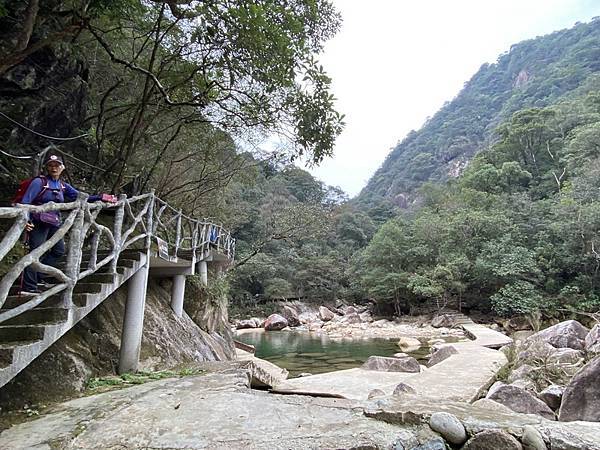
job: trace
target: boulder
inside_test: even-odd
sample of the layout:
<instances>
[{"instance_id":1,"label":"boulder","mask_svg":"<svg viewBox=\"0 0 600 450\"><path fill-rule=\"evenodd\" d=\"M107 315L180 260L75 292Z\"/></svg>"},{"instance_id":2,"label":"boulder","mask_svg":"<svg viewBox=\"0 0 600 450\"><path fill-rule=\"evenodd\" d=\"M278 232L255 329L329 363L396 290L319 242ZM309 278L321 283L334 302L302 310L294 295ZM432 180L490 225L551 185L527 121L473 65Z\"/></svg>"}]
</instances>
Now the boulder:
<instances>
[{"instance_id":1,"label":"boulder","mask_svg":"<svg viewBox=\"0 0 600 450\"><path fill-rule=\"evenodd\" d=\"M541 331L529 337L526 341L540 340L549 344L556 348L569 348L577 350L583 350L585 347L585 339L589 331L588 329L578 322L574 320L569 320L557 324Z\"/></svg>"},{"instance_id":2,"label":"boulder","mask_svg":"<svg viewBox=\"0 0 600 450\"><path fill-rule=\"evenodd\" d=\"M481 407L487 410L495 411L506 414L513 414L514 412L509 408L499 403L489 399L485 398L481 398L472 403L475 406Z\"/></svg>"},{"instance_id":3,"label":"boulder","mask_svg":"<svg viewBox=\"0 0 600 450\"><path fill-rule=\"evenodd\" d=\"M451 328L454 324L454 320L451 316L443 314L444 315L439 315L434 317L432 320L431 324L433 327L438 328L444 327Z\"/></svg>"},{"instance_id":4,"label":"boulder","mask_svg":"<svg viewBox=\"0 0 600 450\"><path fill-rule=\"evenodd\" d=\"M398 340L397 345L404 351L412 351L416 350L421 347L421 343L418 339L410 337L402 337Z\"/></svg>"},{"instance_id":5,"label":"boulder","mask_svg":"<svg viewBox=\"0 0 600 450\"><path fill-rule=\"evenodd\" d=\"M343 314L346 315L358 314L358 310L353 306L345 306L347 307L343 308Z\"/></svg>"},{"instance_id":6,"label":"boulder","mask_svg":"<svg viewBox=\"0 0 600 450\"><path fill-rule=\"evenodd\" d=\"M513 385L498 385L493 391L491 388L486 397L504 405L516 412L528 414L537 414L550 420L555 420L555 416L552 410L546 404L524 389Z\"/></svg>"},{"instance_id":7,"label":"boulder","mask_svg":"<svg viewBox=\"0 0 600 450\"><path fill-rule=\"evenodd\" d=\"M387 372L407 372L416 373L420 372L420 367L418 361L414 358L410 357L402 358L385 357L377 356L370 356L362 366L363 369Z\"/></svg>"},{"instance_id":8,"label":"boulder","mask_svg":"<svg viewBox=\"0 0 600 450\"><path fill-rule=\"evenodd\" d=\"M264 324L264 329L267 331L277 331L282 329L288 326L287 320L282 316L278 314L271 314L267 319Z\"/></svg>"},{"instance_id":9,"label":"boulder","mask_svg":"<svg viewBox=\"0 0 600 450\"><path fill-rule=\"evenodd\" d=\"M370 391L367 398L370 399L382 397L384 397L386 396L385 392L380 389L374 389Z\"/></svg>"},{"instance_id":10,"label":"boulder","mask_svg":"<svg viewBox=\"0 0 600 450\"><path fill-rule=\"evenodd\" d=\"M538 397L543 401L554 411L558 410L560 406L562 397L565 389L561 386L555 385L550 385L539 393Z\"/></svg>"},{"instance_id":11,"label":"boulder","mask_svg":"<svg viewBox=\"0 0 600 450\"><path fill-rule=\"evenodd\" d=\"M361 319L359 314L355 313L351 314L348 314L343 317L340 321L340 322L348 324L354 324L361 323Z\"/></svg>"},{"instance_id":12,"label":"boulder","mask_svg":"<svg viewBox=\"0 0 600 450\"><path fill-rule=\"evenodd\" d=\"M236 325L236 329L240 330L241 329L250 329L257 328L258 324L256 323L254 319L246 319L244 320L240 320Z\"/></svg>"},{"instance_id":13,"label":"boulder","mask_svg":"<svg viewBox=\"0 0 600 450\"><path fill-rule=\"evenodd\" d=\"M439 363L453 355L458 353L455 347L451 346L452 345L448 345L442 347L438 349L432 354L427 363L427 367L431 367Z\"/></svg>"},{"instance_id":14,"label":"boulder","mask_svg":"<svg viewBox=\"0 0 600 450\"><path fill-rule=\"evenodd\" d=\"M524 450L547 450L547 447L540 432L537 429L530 425L525 425L523 428L523 432L521 440Z\"/></svg>"},{"instance_id":15,"label":"boulder","mask_svg":"<svg viewBox=\"0 0 600 450\"><path fill-rule=\"evenodd\" d=\"M589 421L596 422L600 421L600 356L597 356L577 372L571 381L566 387L563 395L559 413L559 421Z\"/></svg>"},{"instance_id":16,"label":"boulder","mask_svg":"<svg viewBox=\"0 0 600 450\"><path fill-rule=\"evenodd\" d=\"M430 439L423 443L415 447L410 447L410 450L446 450L447 447L443 439L439 437L434 438Z\"/></svg>"},{"instance_id":17,"label":"boulder","mask_svg":"<svg viewBox=\"0 0 600 450\"><path fill-rule=\"evenodd\" d=\"M440 434L444 439L452 444L457 444L455 445L463 444L467 439L466 431L464 426L458 418L452 414L444 412L436 412L431 415L429 422L431 429Z\"/></svg>"},{"instance_id":18,"label":"boulder","mask_svg":"<svg viewBox=\"0 0 600 450\"><path fill-rule=\"evenodd\" d=\"M527 339L517 348L516 365L520 366L524 364L528 364L536 367L541 362L547 361L556 351L555 347L548 343L540 340L531 340Z\"/></svg>"},{"instance_id":19,"label":"boulder","mask_svg":"<svg viewBox=\"0 0 600 450\"><path fill-rule=\"evenodd\" d=\"M600 354L600 324L596 324L590 331L587 335L585 339L585 351L593 355Z\"/></svg>"},{"instance_id":20,"label":"boulder","mask_svg":"<svg viewBox=\"0 0 600 450\"><path fill-rule=\"evenodd\" d=\"M288 325L291 327L296 327L300 325L301 324L298 312L293 308L291 306L285 305L284 305L282 309L282 316L288 321Z\"/></svg>"},{"instance_id":21,"label":"boulder","mask_svg":"<svg viewBox=\"0 0 600 450\"><path fill-rule=\"evenodd\" d=\"M488 450L492 449L503 450L522 450L523 448L520 442L511 435L504 431L495 429L488 429L475 434L462 448L462 450Z\"/></svg>"},{"instance_id":22,"label":"boulder","mask_svg":"<svg viewBox=\"0 0 600 450\"><path fill-rule=\"evenodd\" d=\"M393 392L393 395L412 394L416 394L416 390L412 387L410 385L400 382L395 388Z\"/></svg>"},{"instance_id":23,"label":"boulder","mask_svg":"<svg viewBox=\"0 0 600 450\"><path fill-rule=\"evenodd\" d=\"M582 365L584 359L584 355L583 351L573 349L569 348L560 348L555 352L549 356L548 361L550 363L557 363L563 365Z\"/></svg>"},{"instance_id":24,"label":"boulder","mask_svg":"<svg viewBox=\"0 0 600 450\"><path fill-rule=\"evenodd\" d=\"M334 319L335 315L331 310L324 306L319 306L319 318L323 321L330 321Z\"/></svg>"},{"instance_id":25,"label":"boulder","mask_svg":"<svg viewBox=\"0 0 600 450\"><path fill-rule=\"evenodd\" d=\"M531 380L531 376L534 372L534 367L528 364L523 364L511 372L507 379L508 383L512 383L518 380L522 380L523 379L527 380Z\"/></svg>"},{"instance_id":26,"label":"boulder","mask_svg":"<svg viewBox=\"0 0 600 450\"><path fill-rule=\"evenodd\" d=\"M537 392L537 387L534 381L533 381L529 379L518 379L509 384L518 387L527 391L530 392L535 395Z\"/></svg>"}]
</instances>

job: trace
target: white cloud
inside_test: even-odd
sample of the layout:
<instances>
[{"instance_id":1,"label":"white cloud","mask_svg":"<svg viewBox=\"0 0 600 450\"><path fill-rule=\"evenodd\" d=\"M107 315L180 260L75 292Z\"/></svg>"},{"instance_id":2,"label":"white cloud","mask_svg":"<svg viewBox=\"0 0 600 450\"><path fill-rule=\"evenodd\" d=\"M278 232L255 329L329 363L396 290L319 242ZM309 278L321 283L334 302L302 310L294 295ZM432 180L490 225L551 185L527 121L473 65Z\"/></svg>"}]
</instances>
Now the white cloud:
<instances>
[{"instance_id":1,"label":"white cloud","mask_svg":"<svg viewBox=\"0 0 600 450\"><path fill-rule=\"evenodd\" d=\"M600 2L592 0L505 0L498 2L479 0L423 0L415 1L373 0L332 0L345 19L341 31L328 45L320 59L333 80L333 88L339 110L346 114L347 127L336 143L335 157L310 171L328 184L340 186L352 196L358 193L394 146L412 129L417 129L447 101L451 100L484 62L494 62L501 53L509 50L511 45L523 40L571 26L577 21L586 21L600 14Z\"/></svg>"}]
</instances>

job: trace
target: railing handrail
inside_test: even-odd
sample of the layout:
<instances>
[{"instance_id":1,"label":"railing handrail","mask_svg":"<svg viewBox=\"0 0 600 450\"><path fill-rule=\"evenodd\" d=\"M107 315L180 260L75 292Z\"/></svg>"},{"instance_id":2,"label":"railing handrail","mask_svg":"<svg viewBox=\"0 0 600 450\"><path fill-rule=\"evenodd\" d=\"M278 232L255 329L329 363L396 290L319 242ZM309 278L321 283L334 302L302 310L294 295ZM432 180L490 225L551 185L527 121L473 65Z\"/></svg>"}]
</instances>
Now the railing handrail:
<instances>
[{"instance_id":1,"label":"railing handrail","mask_svg":"<svg viewBox=\"0 0 600 450\"><path fill-rule=\"evenodd\" d=\"M112 273L116 272L117 260L122 252L137 243L143 243L143 250L150 250L152 238L159 237L174 249L174 257L178 257L181 251L191 252L192 260L202 259L213 246L232 262L235 254L235 239L220 225L187 216L151 192L128 198L122 194L116 203L87 203L87 196L82 193L76 201L65 203L48 202L42 205L30 205L20 204L10 207L0 207L0 219L13 219L14 223L0 240L0 262L4 259L15 246L23 233L30 213L55 211L68 212L68 216L49 240L20 258L0 280L0 308L2 308L14 283L25 268L31 265L33 269L58 279L60 283L15 308L0 312L0 323L35 307L51 296L62 292L67 306L72 306L73 288L78 281L110 263ZM67 263L64 270L43 264L40 259L57 241L69 235L69 245L65 255ZM107 210L115 211L112 227L97 222L100 213ZM104 236L109 248L109 254L98 261L99 242ZM86 237L90 238L91 252L87 260L83 261L83 249Z\"/></svg>"}]
</instances>

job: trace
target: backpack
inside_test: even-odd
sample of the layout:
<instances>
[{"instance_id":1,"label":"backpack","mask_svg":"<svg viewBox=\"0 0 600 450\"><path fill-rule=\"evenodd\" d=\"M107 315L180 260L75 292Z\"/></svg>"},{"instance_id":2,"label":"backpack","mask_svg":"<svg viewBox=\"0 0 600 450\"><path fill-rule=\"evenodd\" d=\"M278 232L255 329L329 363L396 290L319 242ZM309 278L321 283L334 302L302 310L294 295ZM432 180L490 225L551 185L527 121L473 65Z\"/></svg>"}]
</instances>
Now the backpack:
<instances>
[{"instance_id":1,"label":"backpack","mask_svg":"<svg viewBox=\"0 0 600 450\"><path fill-rule=\"evenodd\" d=\"M18 187L14 197L11 202L13 206L17 204L22 202L24 196L31 183L37 178L41 178L42 180L43 186L41 190L35 198L33 199L32 204L35 204L37 200L41 198L45 192L49 187L47 180L47 177L43 175L40 175L35 177L29 178L21 181ZM64 191L65 187L61 180L60 187Z\"/></svg>"}]
</instances>

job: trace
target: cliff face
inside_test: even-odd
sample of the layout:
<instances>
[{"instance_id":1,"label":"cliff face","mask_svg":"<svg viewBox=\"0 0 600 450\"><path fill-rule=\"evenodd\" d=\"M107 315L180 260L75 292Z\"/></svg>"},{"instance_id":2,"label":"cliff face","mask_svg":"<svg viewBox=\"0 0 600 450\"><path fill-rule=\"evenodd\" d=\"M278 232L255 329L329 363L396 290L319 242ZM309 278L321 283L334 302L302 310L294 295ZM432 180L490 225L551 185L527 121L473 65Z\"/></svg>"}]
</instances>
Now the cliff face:
<instances>
[{"instance_id":1,"label":"cliff face","mask_svg":"<svg viewBox=\"0 0 600 450\"><path fill-rule=\"evenodd\" d=\"M600 19L595 19L588 23L580 23L574 27L513 45L508 53L502 54L494 64L483 64L454 99L448 102L417 131L412 131L394 148L357 198L356 202L366 208L387 201L400 208L413 204L416 191L423 183L444 181L449 178L459 176L474 155L487 147L497 139L496 128L518 110L535 107L546 107L600 88L600 67L598 56L600 52Z\"/></svg>"},{"instance_id":2,"label":"cliff face","mask_svg":"<svg viewBox=\"0 0 600 450\"><path fill-rule=\"evenodd\" d=\"M8 384L0 390L0 406L11 409L28 405L52 402L76 395L84 390L89 378L114 374L118 364L122 322L127 295L126 287L122 287L85 318ZM176 317L170 307L170 283L150 279L148 287L139 370L162 370L202 361L229 360L235 355L232 339L228 332L205 332L185 313L182 318ZM185 301L191 306L201 301L192 287Z\"/></svg>"}]
</instances>

